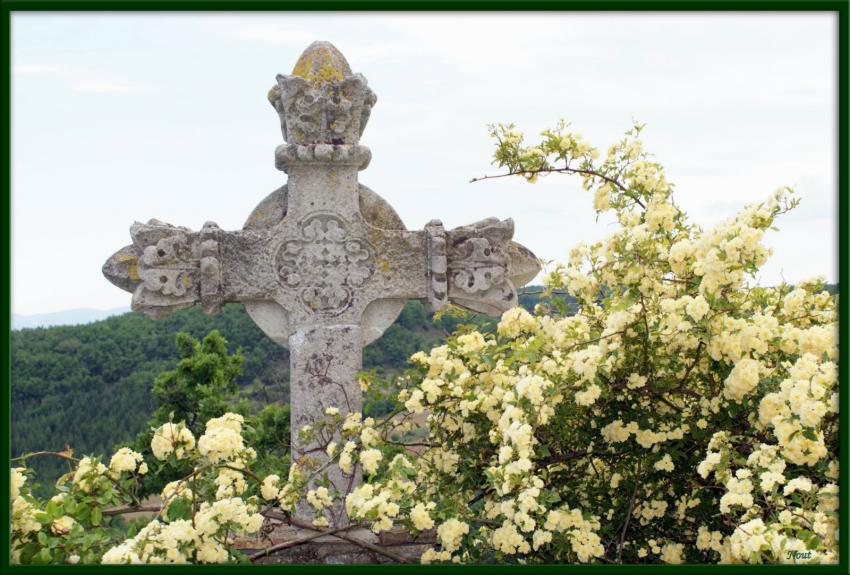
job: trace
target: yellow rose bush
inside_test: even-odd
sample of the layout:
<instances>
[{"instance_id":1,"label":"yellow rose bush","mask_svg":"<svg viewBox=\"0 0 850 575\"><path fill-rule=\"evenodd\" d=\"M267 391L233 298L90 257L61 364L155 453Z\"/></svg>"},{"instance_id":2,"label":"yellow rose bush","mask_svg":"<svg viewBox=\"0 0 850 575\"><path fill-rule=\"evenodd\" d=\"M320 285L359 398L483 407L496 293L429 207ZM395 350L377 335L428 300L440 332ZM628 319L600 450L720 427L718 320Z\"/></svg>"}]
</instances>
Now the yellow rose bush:
<instances>
[{"instance_id":1,"label":"yellow rose bush","mask_svg":"<svg viewBox=\"0 0 850 575\"><path fill-rule=\"evenodd\" d=\"M761 241L778 216L798 205L792 190L784 188L706 231L691 222L673 200L673 189L660 165L648 159L636 126L599 161L599 153L561 123L536 145L527 145L513 126L494 126L495 163L532 182L549 173L580 175L599 214L612 217L620 225L603 241L573 248L566 263L556 266L547 277L548 290L572 295L578 303L571 310L555 299L530 314L519 307L504 313L494 334L466 333L454 336L448 344L412 358L420 368L400 397L410 412L427 414L427 450L416 458L418 495L437 506L431 515L438 525L461 520L470 530L453 531L426 560L472 561L494 555L499 562L636 562L697 563L836 562L838 545L838 404L836 299L816 280L770 288L754 286L754 277L771 253Z\"/></svg>"},{"instance_id":2,"label":"yellow rose bush","mask_svg":"<svg viewBox=\"0 0 850 575\"><path fill-rule=\"evenodd\" d=\"M108 526L110 518L103 510L128 504L139 504L134 492L147 468L140 455L127 449L116 452L108 466L95 457L86 457L74 461L76 467L57 481L56 494L45 502L33 496L30 488L32 475L25 466L11 469L11 560L15 563L96 563L112 543L116 535ZM72 456L64 454L70 461Z\"/></svg>"},{"instance_id":3,"label":"yellow rose bush","mask_svg":"<svg viewBox=\"0 0 850 575\"><path fill-rule=\"evenodd\" d=\"M761 240L779 216L799 204L792 190L785 187L707 231L692 223L674 201L672 185L642 147L639 124L608 150L605 159L562 122L536 145L526 145L512 126L494 127L495 163L532 182L550 173L578 174L600 214L614 218L619 226L603 241L573 248L566 263L553 267L547 278L549 295L568 294L577 300L571 308L554 296L532 314L519 307L505 312L494 332L460 331L447 344L412 356L416 369L400 382L399 411L384 424L351 418L340 428L346 447L329 446L347 472L359 462L370 480L344 498L350 516L370 523L377 533L401 523L414 532L435 528L437 544L422 556L422 562L779 563L832 563L837 561L838 447L837 302L818 278L792 286L759 287L753 279L771 253ZM406 435L417 448L401 451Z\"/></svg>"},{"instance_id":4,"label":"yellow rose bush","mask_svg":"<svg viewBox=\"0 0 850 575\"><path fill-rule=\"evenodd\" d=\"M151 444L157 467L173 465L179 460L189 460L193 470L187 477L166 484L160 496L162 504L154 509L156 516L140 528L114 523L113 518L124 513L152 510L142 505L137 496L140 485L148 471L148 464L141 455L126 447L115 451L108 466L95 457L74 458L64 454L76 467L57 482L57 495L45 502L34 497L28 487L28 470L23 467L12 469L12 560L19 563L102 563L106 564L143 563L215 563L246 560L233 546L236 536L258 533L265 519L260 510L262 482L249 468L257 456L253 449L245 446L242 436L244 419L240 414L228 413L207 421L205 433L196 440L183 423L167 423L153 431Z\"/></svg>"}]
</instances>

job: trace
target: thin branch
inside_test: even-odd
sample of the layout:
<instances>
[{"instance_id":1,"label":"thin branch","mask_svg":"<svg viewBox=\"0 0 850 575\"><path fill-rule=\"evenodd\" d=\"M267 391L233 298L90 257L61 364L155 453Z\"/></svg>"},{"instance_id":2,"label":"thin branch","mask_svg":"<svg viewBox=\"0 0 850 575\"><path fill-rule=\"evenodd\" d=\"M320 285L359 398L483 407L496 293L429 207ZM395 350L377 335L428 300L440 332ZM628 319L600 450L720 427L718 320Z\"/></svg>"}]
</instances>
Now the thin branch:
<instances>
[{"instance_id":1,"label":"thin branch","mask_svg":"<svg viewBox=\"0 0 850 575\"><path fill-rule=\"evenodd\" d=\"M385 556L399 563L408 563L407 559L382 547L346 534L345 531L362 526L359 524L352 524L347 526L330 529L321 529L311 524L292 517L287 517L274 511L270 511L263 514L270 518L280 519L287 522L291 525L304 529L315 531L314 534L298 540L279 544L271 547L261 554L256 554L251 556L252 561L254 556L263 557L269 552L288 548L292 546L298 545L325 535L332 536L350 542L363 548Z\"/></svg>"},{"instance_id":2,"label":"thin branch","mask_svg":"<svg viewBox=\"0 0 850 575\"><path fill-rule=\"evenodd\" d=\"M44 456L51 456L58 457L78 463L79 459L72 456L66 452L38 451L40 452L35 452L24 454L18 457L10 459L13 461L26 461L29 457Z\"/></svg>"},{"instance_id":3,"label":"thin branch","mask_svg":"<svg viewBox=\"0 0 850 575\"><path fill-rule=\"evenodd\" d=\"M334 534L334 536L369 550L385 556L399 563L408 563L408 560L402 556L388 550L380 546L356 538L344 533L341 532ZM317 528L308 523L299 520L295 518L291 518L290 523L295 526L307 529L312 529L316 530Z\"/></svg>"},{"instance_id":4,"label":"thin branch","mask_svg":"<svg viewBox=\"0 0 850 575\"><path fill-rule=\"evenodd\" d=\"M631 496L622 531L619 538L617 549L617 562L621 564L621 558L623 545L627 531L634 506L637 492L640 486L641 466L642 460L638 458L635 481L635 486Z\"/></svg>"},{"instance_id":5,"label":"thin branch","mask_svg":"<svg viewBox=\"0 0 850 575\"><path fill-rule=\"evenodd\" d=\"M282 542L271 546L263 550L248 556L249 561L255 562L260 559L268 557L272 553L300 545L327 535L336 535L342 531L354 528L356 524L324 531L319 531L298 539Z\"/></svg>"},{"instance_id":6,"label":"thin branch","mask_svg":"<svg viewBox=\"0 0 850 575\"><path fill-rule=\"evenodd\" d=\"M101 515L108 516L112 516L130 513L143 512L151 512L158 513L161 509L160 505L138 505L134 506L128 506L104 509Z\"/></svg>"},{"instance_id":7,"label":"thin branch","mask_svg":"<svg viewBox=\"0 0 850 575\"><path fill-rule=\"evenodd\" d=\"M543 168L535 170L520 170L492 176L486 175L471 179L469 183L473 183L484 180L502 178L512 176L527 174L541 174L556 173L579 174L594 176L599 178L615 186L626 195L632 199L644 210L646 206L641 202L639 198L633 196L619 181L592 170L588 170L566 167L568 168Z\"/></svg>"}]
</instances>

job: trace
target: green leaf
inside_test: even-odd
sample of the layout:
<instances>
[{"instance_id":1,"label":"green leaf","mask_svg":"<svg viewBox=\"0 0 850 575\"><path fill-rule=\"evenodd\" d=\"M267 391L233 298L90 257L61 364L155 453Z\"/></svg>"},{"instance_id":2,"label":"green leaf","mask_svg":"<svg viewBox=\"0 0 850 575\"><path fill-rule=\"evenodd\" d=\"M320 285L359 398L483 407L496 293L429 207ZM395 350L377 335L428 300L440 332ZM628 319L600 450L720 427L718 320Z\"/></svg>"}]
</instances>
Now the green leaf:
<instances>
[{"instance_id":1,"label":"green leaf","mask_svg":"<svg viewBox=\"0 0 850 575\"><path fill-rule=\"evenodd\" d=\"M51 563L52 557L49 549L44 548L32 559L36 562L42 564L46 564Z\"/></svg>"},{"instance_id":2,"label":"green leaf","mask_svg":"<svg viewBox=\"0 0 850 575\"><path fill-rule=\"evenodd\" d=\"M102 512L100 508L97 507L91 510L91 523L95 526L99 526L101 522L102 516Z\"/></svg>"},{"instance_id":3,"label":"green leaf","mask_svg":"<svg viewBox=\"0 0 850 575\"><path fill-rule=\"evenodd\" d=\"M183 498L175 498L168 507L168 518L172 521L178 519L189 519L191 516L191 502Z\"/></svg>"},{"instance_id":4,"label":"green leaf","mask_svg":"<svg viewBox=\"0 0 850 575\"><path fill-rule=\"evenodd\" d=\"M83 502L78 502L75 509L74 514L79 517L88 516L88 506Z\"/></svg>"},{"instance_id":5,"label":"green leaf","mask_svg":"<svg viewBox=\"0 0 850 575\"><path fill-rule=\"evenodd\" d=\"M34 514L34 518L37 522L42 523L48 523L52 520L49 514L42 512L38 512Z\"/></svg>"}]
</instances>

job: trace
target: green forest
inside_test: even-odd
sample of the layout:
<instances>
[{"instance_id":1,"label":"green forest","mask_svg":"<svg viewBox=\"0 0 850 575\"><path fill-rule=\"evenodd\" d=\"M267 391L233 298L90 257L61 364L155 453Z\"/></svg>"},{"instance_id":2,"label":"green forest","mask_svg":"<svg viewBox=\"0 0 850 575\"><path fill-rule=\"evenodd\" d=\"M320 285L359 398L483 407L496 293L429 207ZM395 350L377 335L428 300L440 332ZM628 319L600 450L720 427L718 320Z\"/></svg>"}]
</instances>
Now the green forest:
<instances>
[{"instance_id":1,"label":"green forest","mask_svg":"<svg viewBox=\"0 0 850 575\"><path fill-rule=\"evenodd\" d=\"M270 404L286 404L289 398L289 354L264 335L239 304L228 304L218 316L206 316L197 306L156 322L140 313L129 313L84 325L16 330L11 333L11 379L12 457L40 450L59 451L69 447L78 455L94 453L111 453L116 445L132 442L146 426L156 408L153 392L154 381L159 374L174 369L180 356L176 342L178 333L186 333L199 340L215 329L226 339L229 353L240 351L243 358L241 373L235 377L238 389L237 399L248 402L253 413ZM418 350L438 345L461 323L474 323L486 330L493 323L491 318L458 312L441 314L435 318L430 317L419 302L413 301L407 304L397 320L383 335L364 350L364 368L386 377L407 368L407 359ZM63 464L54 458L30 461L44 483L49 483L64 471ZM525 288L519 301L529 310L538 302L540 287Z\"/></svg>"}]
</instances>

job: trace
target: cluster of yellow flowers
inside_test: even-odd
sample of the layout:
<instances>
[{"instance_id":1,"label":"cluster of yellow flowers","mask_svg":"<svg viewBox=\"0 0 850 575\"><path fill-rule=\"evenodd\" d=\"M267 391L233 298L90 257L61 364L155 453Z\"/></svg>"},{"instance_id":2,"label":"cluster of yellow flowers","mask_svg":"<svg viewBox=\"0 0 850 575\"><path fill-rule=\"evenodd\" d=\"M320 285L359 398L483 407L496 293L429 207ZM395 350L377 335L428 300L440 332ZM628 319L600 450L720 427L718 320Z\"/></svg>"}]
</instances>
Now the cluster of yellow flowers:
<instances>
[{"instance_id":1,"label":"cluster of yellow flowers","mask_svg":"<svg viewBox=\"0 0 850 575\"><path fill-rule=\"evenodd\" d=\"M823 484L817 485L805 474L788 479L788 472L800 473L781 445L760 444L741 462L744 466L733 470L731 464L736 458L736 444L727 432L718 432L713 435L708 456L700 463L700 473L704 478L712 474L725 485L726 491L720 501L720 512L738 517L739 523L730 535L702 527L697 542L698 548L715 550L723 563L754 562L781 562L785 563L810 562L817 552L817 562L833 562L837 560L838 531L837 509L838 505L838 463L834 458L826 464ZM769 515L765 515L765 507L773 510Z\"/></svg>"},{"instance_id":2,"label":"cluster of yellow flowers","mask_svg":"<svg viewBox=\"0 0 850 575\"><path fill-rule=\"evenodd\" d=\"M369 521L373 532L378 533L388 530L393 526L393 520L399 516L403 506L408 507L415 494L417 484L407 478L416 475L417 470L405 455L399 453L388 464L386 472L380 480L364 484L356 488L345 497L345 509L351 519ZM416 513L417 519L413 521L417 529L428 529L434 524L427 512L435 507L430 503L420 505Z\"/></svg>"},{"instance_id":3,"label":"cluster of yellow flowers","mask_svg":"<svg viewBox=\"0 0 850 575\"><path fill-rule=\"evenodd\" d=\"M345 504L348 515L353 519L369 519L372 523L371 528L376 533L390 529L393 524L393 518L397 517L400 510L398 503L393 500L394 491L387 489L375 489L372 484L366 483L356 488L346 496Z\"/></svg>"},{"instance_id":4,"label":"cluster of yellow flowers","mask_svg":"<svg viewBox=\"0 0 850 575\"><path fill-rule=\"evenodd\" d=\"M177 459L183 459L195 446L195 439L193 435L183 422L175 423L167 422L154 431L154 433L151 444L152 453L158 460L165 460L170 454L174 453Z\"/></svg>"},{"instance_id":5,"label":"cluster of yellow flowers","mask_svg":"<svg viewBox=\"0 0 850 575\"><path fill-rule=\"evenodd\" d=\"M161 492L162 507L158 518L150 522L133 537L108 550L102 557L102 563L218 563L230 561L232 557L230 550L235 535L259 532L264 519L258 510L255 498L242 499L247 487L244 471L257 456L252 448L246 448L241 433L244 420L240 414L228 413L206 422L205 432L198 440L196 450L194 438L183 423L167 423L155 431L152 441L152 449L157 458L163 459L173 452L179 459L188 458L199 461L195 475L208 467L212 468L212 483L216 488L214 501L204 500L199 493L193 493L188 479L169 482ZM261 484L261 494L268 499L278 499L277 476L270 476ZM169 518L169 513L180 500L192 510L192 520L180 518ZM137 453L118 451L112 461L122 462L118 466L129 467L129 461L142 461Z\"/></svg>"},{"instance_id":6,"label":"cluster of yellow flowers","mask_svg":"<svg viewBox=\"0 0 850 575\"><path fill-rule=\"evenodd\" d=\"M241 415L234 413L227 413L220 417L211 419L206 423L205 432L198 440L198 452L212 463L227 462L238 462L242 463L256 459L256 452L250 447L245 447L243 438L241 434L244 419Z\"/></svg>"},{"instance_id":7,"label":"cluster of yellow flowers","mask_svg":"<svg viewBox=\"0 0 850 575\"><path fill-rule=\"evenodd\" d=\"M287 482L281 486L279 476L275 474L268 475L262 481L260 487L260 492L263 499L268 502L276 502L283 509L289 511L294 510L297 503L303 496L303 492L307 485L307 478L297 462L291 464L290 467Z\"/></svg>"},{"instance_id":8,"label":"cluster of yellow flowers","mask_svg":"<svg viewBox=\"0 0 850 575\"><path fill-rule=\"evenodd\" d=\"M820 361L812 353L804 353L788 371L788 377L780 383L779 390L765 395L759 404L759 420L763 426L772 428L784 456L789 462L811 466L828 455L822 425L826 416L838 414L837 365L830 361Z\"/></svg>"},{"instance_id":9,"label":"cluster of yellow flowers","mask_svg":"<svg viewBox=\"0 0 850 575\"><path fill-rule=\"evenodd\" d=\"M11 515L13 538L13 559L21 541L30 533L38 532L42 527L41 523L35 520L35 516L38 510L22 493L22 488L28 479L24 474L25 468L13 468L11 471L11 487L12 511ZM19 536L14 537L15 533ZM14 539L18 539L17 543Z\"/></svg>"},{"instance_id":10,"label":"cluster of yellow flowers","mask_svg":"<svg viewBox=\"0 0 850 575\"><path fill-rule=\"evenodd\" d=\"M115 452L110 460L109 469L109 474L111 478L116 479L123 472L128 472L132 473L137 472L142 475L148 473L148 466L143 460L143 456L127 447L123 447Z\"/></svg>"},{"instance_id":11,"label":"cluster of yellow flowers","mask_svg":"<svg viewBox=\"0 0 850 575\"><path fill-rule=\"evenodd\" d=\"M240 533L256 533L262 525L263 517L256 512L256 508L246 503L243 499L236 497L210 502L202 502L193 521L180 519L165 523L155 519L142 528L135 536L112 548L103 555L102 564L146 563L150 564L221 563L231 559L228 545L232 543L232 535Z\"/></svg>"},{"instance_id":12,"label":"cluster of yellow flowers","mask_svg":"<svg viewBox=\"0 0 850 575\"><path fill-rule=\"evenodd\" d=\"M109 470L104 464L91 457L84 457L78 462L77 467L72 479L72 483L80 490L87 493L91 493L98 487L109 484L108 474Z\"/></svg>"},{"instance_id":13,"label":"cluster of yellow flowers","mask_svg":"<svg viewBox=\"0 0 850 575\"><path fill-rule=\"evenodd\" d=\"M27 562L32 561L33 554L40 555L40 563L58 559L71 564L80 562L82 553L91 557L92 547L107 539L105 533L86 538L91 528L100 526L103 515L102 503L118 501L118 489L122 482L133 483L148 471L141 455L128 448L120 448L113 456L108 467L95 457L84 457L75 462L77 467L57 481L58 493L45 502L33 496L27 485L27 469L22 467L12 469L11 482L12 515L11 520L11 549L13 562L21 562L23 554L27 554ZM55 549L55 556L50 552Z\"/></svg>"},{"instance_id":14,"label":"cluster of yellow flowers","mask_svg":"<svg viewBox=\"0 0 850 575\"><path fill-rule=\"evenodd\" d=\"M189 563L191 558L191 551L197 538L197 534L190 521L184 520L178 520L164 524L155 519L149 523L138 532L136 536L109 550L102 557L102 564L130 564L149 563L153 564L170 563L182 564Z\"/></svg>"}]
</instances>

